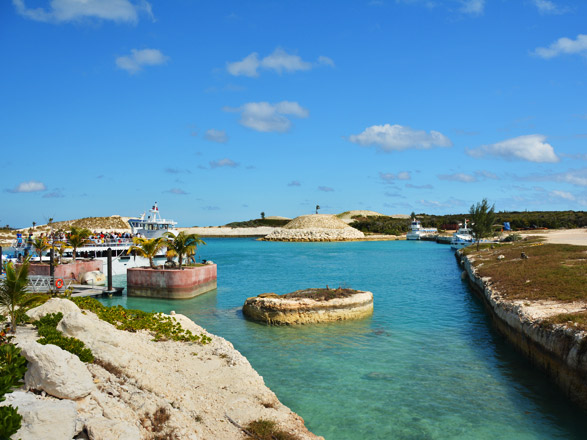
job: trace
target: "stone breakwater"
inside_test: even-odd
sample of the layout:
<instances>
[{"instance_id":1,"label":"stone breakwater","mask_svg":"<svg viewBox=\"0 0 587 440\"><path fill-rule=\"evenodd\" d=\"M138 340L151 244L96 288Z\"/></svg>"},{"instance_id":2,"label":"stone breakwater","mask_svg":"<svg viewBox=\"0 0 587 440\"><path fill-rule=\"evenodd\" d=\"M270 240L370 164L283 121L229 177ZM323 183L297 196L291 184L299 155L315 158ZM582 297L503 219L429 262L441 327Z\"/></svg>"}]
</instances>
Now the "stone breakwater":
<instances>
[{"instance_id":1,"label":"stone breakwater","mask_svg":"<svg viewBox=\"0 0 587 440\"><path fill-rule=\"evenodd\" d=\"M36 342L38 335L33 326L19 327L15 340L28 362L24 388L7 395L4 404L12 404L23 417L22 426L14 438L47 440L98 439L136 440L157 438L198 439L236 439L244 437L242 433L228 418L243 426L254 420L266 419L275 421L280 428L302 439L320 439L305 429L303 420L280 402L245 358L227 340L210 334L183 315L172 315L182 326L196 334L205 333L213 339L208 345L172 341L154 342L151 335L143 331L132 333L120 330L96 317L93 313L81 310L70 300L53 299L28 313L33 320L50 313L62 312L64 316L57 328L66 335L82 340L92 351L96 361L89 364L83 363L75 356L53 345L42 345Z\"/></svg>"},{"instance_id":2,"label":"stone breakwater","mask_svg":"<svg viewBox=\"0 0 587 440\"><path fill-rule=\"evenodd\" d=\"M373 314L373 293L366 291L358 291L354 295L343 298L336 298L325 301L308 298L284 298L274 294L265 294L247 299L243 307L243 313L251 319L273 325L286 325L330 322L353 319L359 319Z\"/></svg>"},{"instance_id":3,"label":"stone breakwater","mask_svg":"<svg viewBox=\"0 0 587 440\"><path fill-rule=\"evenodd\" d=\"M561 388L563 392L580 405L587 408L587 332L578 330L561 325L550 327L544 325L544 317L586 309L584 304L563 304L550 301L529 302L517 300L508 300L492 287L491 279L479 277L473 264L475 258L463 256L459 251L457 256L474 291L482 300L489 311L496 327L506 338L534 364L542 370Z\"/></svg>"},{"instance_id":4,"label":"stone breakwater","mask_svg":"<svg viewBox=\"0 0 587 440\"><path fill-rule=\"evenodd\" d=\"M264 237L263 240L270 241L305 241L309 242L330 241L348 241L364 239L365 237L362 232L350 227L342 229L314 228L300 229L279 229Z\"/></svg>"}]
</instances>

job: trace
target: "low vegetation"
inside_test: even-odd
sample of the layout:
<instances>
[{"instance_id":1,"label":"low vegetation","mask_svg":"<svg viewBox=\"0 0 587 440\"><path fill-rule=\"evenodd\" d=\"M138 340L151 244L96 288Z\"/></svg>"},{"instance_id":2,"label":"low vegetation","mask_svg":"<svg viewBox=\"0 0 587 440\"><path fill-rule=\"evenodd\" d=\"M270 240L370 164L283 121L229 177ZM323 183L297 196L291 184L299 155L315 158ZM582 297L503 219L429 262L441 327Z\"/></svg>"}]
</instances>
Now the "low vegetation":
<instances>
[{"instance_id":1,"label":"low vegetation","mask_svg":"<svg viewBox=\"0 0 587 440\"><path fill-rule=\"evenodd\" d=\"M7 335L6 329L0 330L0 402L5 401L5 395L20 387L23 383L23 379L27 369L27 361L20 353L21 350L11 343L11 337ZM0 406L0 439L8 439L19 430L21 426L22 416L17 412L17 408L10 405Z\"/></svg>"},{"instance_id":2,"label":"low vegetation","mask_svg":"<svg viewBox=\"0 0 587 440\"><path fill-rule=\"evenodd\" d=\"M357 293L357 291L352 289L340 287L336 289L331 289L327 287L325 288L315 288L300 290L279 296L281 298L290 299L305 298L309 298L318 301L326 301L331 300L337 298L345 298L353 295Z\"/></svg>"},{"instance_id":3,"label":"low vegetation","mask_svg":"<svg viewBox=\"0 0 587 440\"><path fill-rule=\"evenodd\" d=\"M233 222L229 223L225 225L226 227L237 228L245 228L262 227L266 226L271 227L282 227L292 220L286 219L264 219L252 219L247 221Z\"/></svg>"},{"instance_id":4,"label":"low vegetation","mask_svg":"<svg viewBox=\"0 0 587 440\"><path fill-rule=\"evenodd\" d=\"M83 362L93 362L94 358L90 349L86 347L84 343L80 340L72 337L65 337L56 327L63 317L63 313L59 312L58 313L48 314L44 316L37 321L33 321L33 325L37 328L38 333L41 337L37 342L43 345L51 344L56 346L75 355Z\"/></svg>"},{"instance_id":5,"label":"low vegetation","mask_svg":"<svg viewBox=\"0 0 587 440\"><path fill-rule=\"evenodd\" d=\"M496 245L483 244L479 252L472 247L464 249L464 254L474 256L474 264L477 268L479 276L490 277L493 285L496 289L509 299L550 300L565 302L581 300L587 300L587 252L585 247L561 244L544 244L535 240Z\"/></svg>"},{"instance_id":6,"label":"low vegetation","mask_svg":"<svg viewBox=\"0 0 587 440\"><path fill-rule=\"evenodd\" d=\"M146 312L140 310L130 309L126 309L121 306L106 307L97 300L89 297L80 297L71 299L80 308L92 311L101 319L113 325L118 329L132 332L136 332L140 330L148 330L153 336L155 341L161 341L170 340L186 342L196 342L204 345L211 342L211 338L204 334L196 335L189 330L183 329L181 325L173 318L160 313Z\"/></svg>"},{"instance_id":7,"label":"low vegetation","mask_svg":"<svg viewBox=\"0 0 587 440\"><path fill-rule=\"evenodd\" d=\"M583 211L504 211L495 213L495 228L500 229L504 222L509 222L512 230L520 230L540 228L557 229L563 228L570 229L587 227L587 213ZM410 227L410 219L396 219L386 216L373 216L363 217L357 216L351 226L365 233L371 233L397 235L408 232ZM439 216L421 213L415 216L422 222L423 227L435 227L441 230L456 230L458 223L470 218L470 213L455 214Z\"/></svg>"},{"instance_id":8,"label":"low vegetation","mask_svg":"<svg viewBox=\"0 0 587 440\"><path fill-rule=\"evenodd\" d=\"M250 437L260 440L299 440L299 437L293 434L287 432L280 429L275 421L263 419L259 419L251 422L245 426L245 434Z\"/></svg>"}]
</instances>

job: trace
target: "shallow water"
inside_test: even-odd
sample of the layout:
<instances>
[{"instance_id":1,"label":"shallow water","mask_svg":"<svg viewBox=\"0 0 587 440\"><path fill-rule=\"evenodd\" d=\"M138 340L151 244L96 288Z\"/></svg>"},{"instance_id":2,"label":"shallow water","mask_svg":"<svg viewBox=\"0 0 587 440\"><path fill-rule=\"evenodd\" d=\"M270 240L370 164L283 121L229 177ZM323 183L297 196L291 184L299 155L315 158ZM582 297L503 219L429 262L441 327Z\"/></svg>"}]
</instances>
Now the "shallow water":
<instances>
[{"instance_id":1,"label":"shallow water","mask_svg":"<svg viewBox=\"0 0 587 440\"><path fill-rule=\"evenodd\" d=\"M542 374L537 372L494 331L481 304L460 279L460 270L449 247L427 242L276 243L243 239L206 239L207 245L200 248L197 255L218 263L218 289L193 299L174 301L120 297L103 300L107 304L122 304L127 307L155 311L184 313L211 332L224 337L243 353L283 403L302 416L310 430L329 439L522 439L583 438L587 428L587 415L568 402ZM372 317L364 320L296 327L269 327L245 320L240 310L246 298L265 292L286 293L300 288L345 286L374 292L375 309ZM114 284L125 283L125 277L119 277Z\"/></svg>"}]
</instances>

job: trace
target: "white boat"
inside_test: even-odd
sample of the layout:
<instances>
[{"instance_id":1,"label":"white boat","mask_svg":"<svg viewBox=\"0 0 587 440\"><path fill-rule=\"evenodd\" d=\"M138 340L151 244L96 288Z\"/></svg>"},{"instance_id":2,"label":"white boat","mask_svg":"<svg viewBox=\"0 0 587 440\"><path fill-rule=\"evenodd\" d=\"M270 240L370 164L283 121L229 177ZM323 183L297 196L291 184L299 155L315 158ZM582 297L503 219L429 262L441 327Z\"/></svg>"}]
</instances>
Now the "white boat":
<instances>
[{"instance_id":1,"label":"white boat","mask_svg":"<svg viewBox=\"0 0 587 440\"><path fill-rule=\"evenodd\" d=\"M128 235L127 237L105 238L91 238L88 244L76 249L76 257L81 258L98 259L103 261L103 273L107 271L107 252L110 247L112 254L112 275L125 275L128 268L140 267L149 265L149 259L136 255L128 254L128 250L133 244L133 239ZM167 232L177 235L178 231L175 229L176 221L163 219L160 215L157 203L149 210L150 215L142 214L139 218L129 219L128 223L131 227L131 234L136 237L150 238L158 238ZM26 249L31 256L35 252L26 242L18 241L6 253L8 258L16 260L18 255L23 256ZM161 250L154 259L155 265L162 265L166 260L165 250ZM73 258L71 247L63 253L64 260ZM49 261L49 256L43 256L43 261Z\"/></svg>"},{"instance_id":2,"label":"white boat","mask_svg":"<svg viewBox=\"0 0 587 440\"><path fill-rule=\"evenodd\" d=\"M417 219L412 219L411 226L411 230L407 233L406 238L408 240L419 240L423 237L436 234L437 232L437 228L423 228L420 221L416 220Z\"/></svg>"},{"instance_id":3,"label":"white boat","mask_svg":"<svg viewBox=\"0 0 587 440\"><path fill-rule=\"evenodd\" d=\"M464 224L460 224L458 229L453 235L451 242L451 249L460 249L464 247L468 246L474 243L475 239L472 230L469 228L467 219L465 219Z\"/></svg>"}]
</instances>

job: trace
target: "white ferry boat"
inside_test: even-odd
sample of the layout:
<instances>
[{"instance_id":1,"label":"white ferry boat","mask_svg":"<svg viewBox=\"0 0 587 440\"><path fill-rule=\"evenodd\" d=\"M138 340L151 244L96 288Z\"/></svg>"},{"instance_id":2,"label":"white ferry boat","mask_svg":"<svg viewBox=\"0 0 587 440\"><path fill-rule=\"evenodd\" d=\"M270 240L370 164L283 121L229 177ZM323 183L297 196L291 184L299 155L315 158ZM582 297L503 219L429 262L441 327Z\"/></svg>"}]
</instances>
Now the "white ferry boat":
<instances>
[{"instance_id":1,"label":"white ferry boat","mask_svg":"<svg viewBox=\"0 0 587 440\"><path fill-rule=\"evenodd\" d=\"M465 219L464 224L460 224L458 229L453 235L451 242L451 249L459 249L470 245L474 243L475 239L472 230L469 228L467 219Z\"/></svg>"},{"instance_id":2,"label":"white ferry boat","mask_svg":"<svg viewBox=\"0 0 587 440\"><path fill-rule=\"evenodd\" d=\"M76 258L82 258L99 259L103 261L103 271L106 272L108 247L112 252L112 275L125 275L128 268L147 266L150 265L148 259L137 255L128 254L128 250L134 244L131 236L151 239L160 237L167 232L177 235L178 231L175 229L176 221L164 219L160 215L157 203L155 203L149 211L150 215L143 214L138 218L128 220L131 230L130 234L125 234L121 237L107 238L93 237L87 245L76 249ZM14 260L25 255L25 250L32 256L34 251L29 244L21 240L16 242L5 252L7 259ZM163 249L154 259L156 265L162 264L167 260ZM64 260L73 258L71 247L63 253ZM48 261L49 257L47 255L43 257L43 261Z\"/></svg>"},{"instance_id":3,"label":"white ferry boat","mask_svg":"<svg viewBox=\"0 0 587 440\"><path fill-rule=\"evenodd\" d=\"M412 219L411 226L411 230L407 233L406 238L408 240L419 240L423 237L429 236L437 233L437 228L423 228L420 221L416 220L417 219Z\"/></svg>"}]
</instances>

